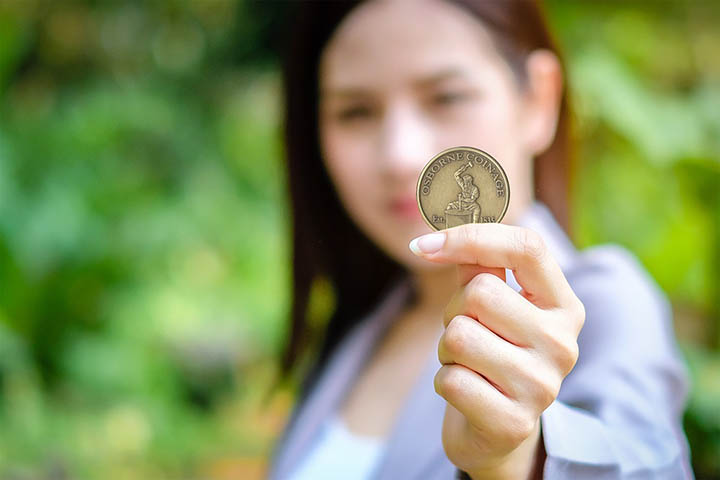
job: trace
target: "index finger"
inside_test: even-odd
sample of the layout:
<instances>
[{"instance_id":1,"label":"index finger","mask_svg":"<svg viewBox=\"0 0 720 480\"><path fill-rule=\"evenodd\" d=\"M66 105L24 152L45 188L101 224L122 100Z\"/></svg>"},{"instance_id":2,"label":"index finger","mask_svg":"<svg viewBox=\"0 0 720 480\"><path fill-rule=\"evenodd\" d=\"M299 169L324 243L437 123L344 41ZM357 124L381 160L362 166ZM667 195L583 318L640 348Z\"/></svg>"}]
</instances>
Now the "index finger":
<instances>
[{"instance_id":1,"label":"index finger","mask_svg":"<svg viewBox=\"0 0 720 480\"><path fill-rule=\"evenodd\" d=\"M523 227L494 223L468 223L418 237L410 242L410 249L418 255L430 261L441 263L472 264L492 268L507 268L512 270L526 297L540 308L565 306L574 295L559 266L547 249L542 238L537 232Z\"/></svg>"}]
</instances>

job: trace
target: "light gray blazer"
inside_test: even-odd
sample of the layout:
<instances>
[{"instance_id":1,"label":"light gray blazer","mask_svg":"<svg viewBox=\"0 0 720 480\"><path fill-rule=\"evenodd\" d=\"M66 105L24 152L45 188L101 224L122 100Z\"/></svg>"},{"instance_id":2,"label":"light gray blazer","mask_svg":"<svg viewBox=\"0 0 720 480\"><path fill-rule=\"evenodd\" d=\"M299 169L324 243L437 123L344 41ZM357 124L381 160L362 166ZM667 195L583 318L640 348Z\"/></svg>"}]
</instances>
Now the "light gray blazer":
<instances>
[{"instance_id":1,"label":"light gray blazer","mask_svg":"<svg viewBox=\"0 0 720 480\"><path fill-rule=\"evenodd\" d=\"M563 270L571 286L586 307L586 321L578 339L580 354L575 367L565 379L557 398L541 415L541 427L547 457L543 471L545 479L677 479L694 478L689 465L689 449L681 421L688 390L688 374L674 337L671 311L666 298L635 258L621 247L608 245L577 251L544 205L536 201L517 223L539 232ZM386 329L404 305L411 288L407 279L395 286L372 313L350 331L334 351L302 404L296 404L285 430L273 449L268 479L284 480L308 452L324 419L338 408ZM376 472L379 480L403 479L450 480L457 478L460 472L448 459L442 447L441 432L446 402L434 391L433 378L440 366L436 349L428 353L423 372L414 386L391 431L387 448ZM508 270L508 283L517 290L521 289Z\"/></svg>"}]
</instances>

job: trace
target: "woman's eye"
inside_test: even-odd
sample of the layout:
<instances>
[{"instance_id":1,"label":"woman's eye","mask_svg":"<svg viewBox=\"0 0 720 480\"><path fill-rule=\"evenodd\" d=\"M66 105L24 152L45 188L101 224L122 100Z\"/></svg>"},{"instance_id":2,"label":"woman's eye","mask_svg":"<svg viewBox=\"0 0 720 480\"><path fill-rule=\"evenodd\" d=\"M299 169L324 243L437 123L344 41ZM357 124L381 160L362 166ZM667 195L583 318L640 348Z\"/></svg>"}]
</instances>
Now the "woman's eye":
<instances>
[{"instance_id":1,"label":"woman's eye","mask_svg":"<svg viewBox=\"0 0 720 480\"><path fill-rule=\"evenodd\" d=\"M357 106L355 107L351 107L340 110L337 114L337 118L341 121L349 121L361 119L368 118L373 114L370 108L362 106Z\"/></svg>"},{"instance_id":2,"label":"woman's eye","mask_svg":"<svg viewBox=\"0 0 720 480\"><path fill-rule=\"evenodd\" d=\"M432 100L434 104L441 105L449 105L463 101L469 99L470 95L464 92L444 92L434 96Z\"/></svg>"}]
</instances>

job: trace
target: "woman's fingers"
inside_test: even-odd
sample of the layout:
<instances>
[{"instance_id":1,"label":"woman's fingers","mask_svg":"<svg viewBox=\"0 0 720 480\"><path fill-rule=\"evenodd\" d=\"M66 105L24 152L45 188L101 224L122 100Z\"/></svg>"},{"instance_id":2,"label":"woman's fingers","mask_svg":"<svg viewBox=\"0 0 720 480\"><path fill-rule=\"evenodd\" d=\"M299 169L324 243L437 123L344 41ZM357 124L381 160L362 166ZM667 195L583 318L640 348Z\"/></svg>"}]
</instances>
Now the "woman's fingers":
<instances>
[{"instance_id":1,"label":"woman's fingers","mask_svg":"<svg viewBox=\"0 0 720 480\"><path fill-rule=\"evenodd\" d=\"M473 318L463 315L457 315L450 321L438 343L438 360L444 365L456 363L463 365L481 375L491 384L503 394L512 399L517 399L523 396L521 388L524 384L526 364L532 360L531 356L521 348L505 341L481 323Z\"/></svg>"},{"instance_id":2,"label":"woman's fingers","mask_svg":"<svg viewBox=\"0 0 720 480\"><path fill-rule=\"evenodd\" d=\"M576 299L560 268L548 251L542 238L538 233L526 228L496 223L475 224L471 223L450 228L415 238L409 246L413 252L433 262L463 264L474 264L492 268L508 268L513 270L515 277L524 290L523 294L535 304L542 308L561 307Z\"/></svg>"},{"instance_id":3,"label":"woman's fingers","mask_svg":"<svg viewBox=\"0 0 720 480\"><path fill-rule=\"evenodd\" d=\"M543 322L550 322L554 320L548 313L538 308L516 292L502 280L493 274L481 273L471 279L465 286L460 288L453 296L444 310L443 323L446 328L452 319L458 315L463 315L475 318L501 338L517 346L525 348L532 345L536 341Z\"/></svg>"},{"instance_id":4,"label":"woman's fingers","mask_svg":"<svg viewBox=\"0 0 720 480\"><path fill-rule=\"evenodd\" d=\"M570 307L563 309L543 310L534 305L493 274L481 273L454 294L443 312L443 323L446 330L458 316L464 316L476 320L496 337L520 349L524 349L534 355L538 355L550 361L558 370L566 374L572 369L577 358L577 336L584 322L584 311L580 302L580 311Z\"/></svg>"},{"instance_id":5,"label":"woman's fingers","mask_svg":"<svg viewBox=\"0 0 720 480\"><path fill-rule=\"evenodd\" d=\"M454 408L466 419L470 427L479 432L476 438L488 440L491 444L477 446L488 451L503 450L514 447L531 433L538 418L528 414L526 409L501 393L482 376L461 364L448 364L440 367L434 378L434 390L448 402L448 408Z\"/></svg>"}]
</instances>

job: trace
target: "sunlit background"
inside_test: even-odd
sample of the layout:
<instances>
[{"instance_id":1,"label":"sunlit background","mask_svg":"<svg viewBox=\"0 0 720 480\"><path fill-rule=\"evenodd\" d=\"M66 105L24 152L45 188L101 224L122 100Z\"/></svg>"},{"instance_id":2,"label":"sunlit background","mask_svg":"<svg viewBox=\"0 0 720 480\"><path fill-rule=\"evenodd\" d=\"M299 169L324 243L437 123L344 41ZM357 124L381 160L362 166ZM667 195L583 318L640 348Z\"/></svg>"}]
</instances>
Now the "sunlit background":
<instances>
[{"instance_id":1,"label":"sunlit background","mask_svg":"<svg viewBox=\"0 0 720 480\"><path fill-rule=\"evenodd\" d=\"M217 0L126 2L0 0L0 479L197 479L263 478L268 453L293 403L293 388L285 388L267 402L261 396L272 377L285 331L289 296L288 202L285 196L280 123L278 47L282 42L288 3ZM677 334L691 371L693 387L685 423L697 478L720 478L720 28L720 1L577 2L552 0L547 11L566 54L577 118L578 155L574 194L574 237L580 247L615 241L633 250L673 301Z\"/></svg>"}]
</instances>

